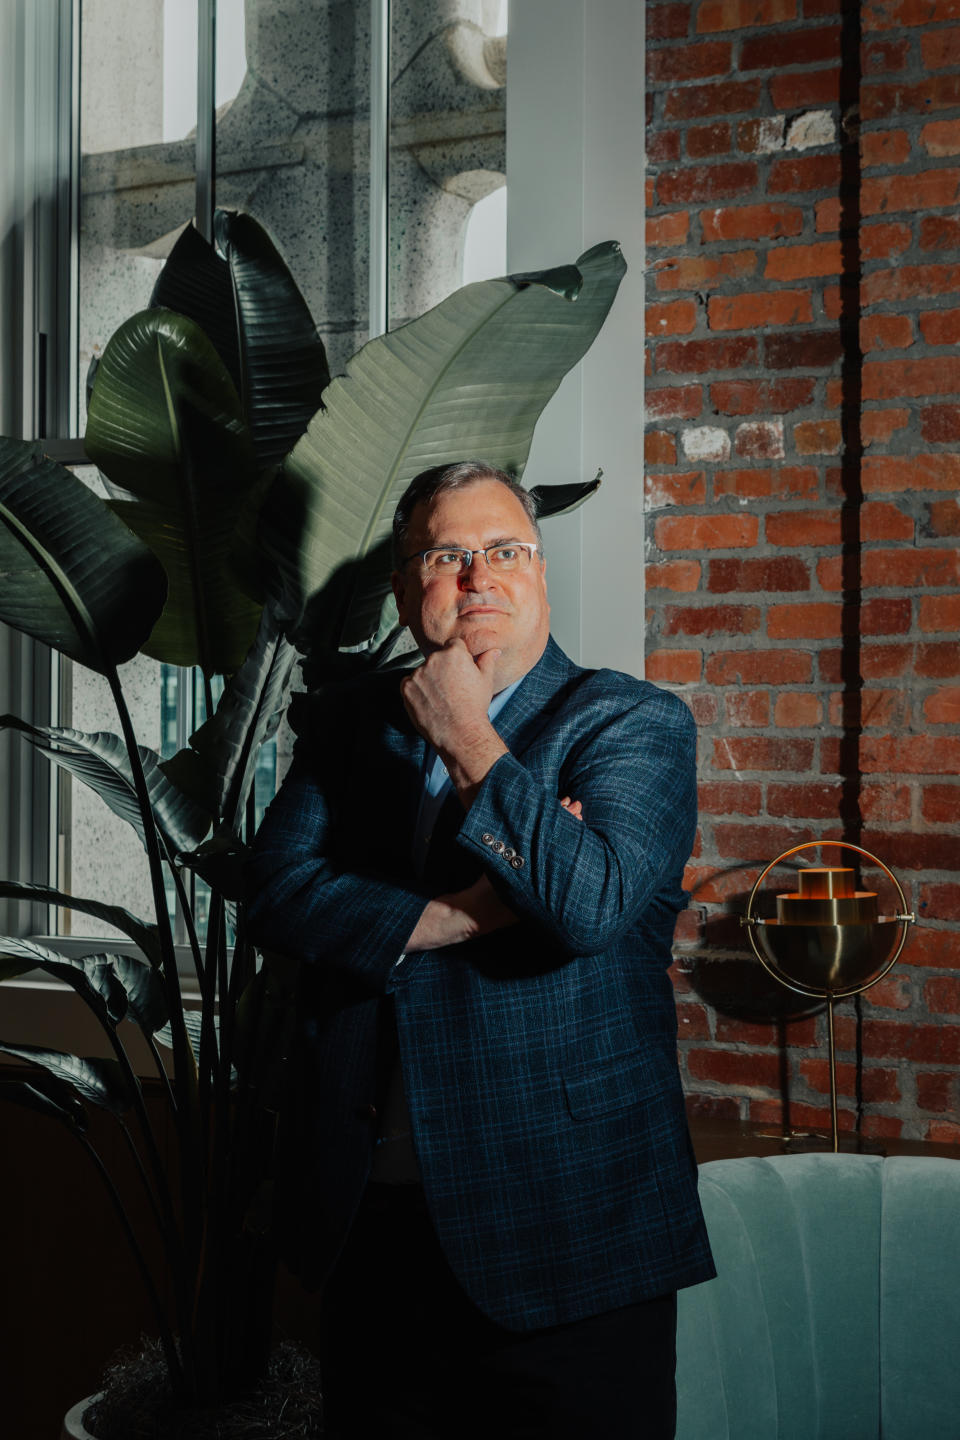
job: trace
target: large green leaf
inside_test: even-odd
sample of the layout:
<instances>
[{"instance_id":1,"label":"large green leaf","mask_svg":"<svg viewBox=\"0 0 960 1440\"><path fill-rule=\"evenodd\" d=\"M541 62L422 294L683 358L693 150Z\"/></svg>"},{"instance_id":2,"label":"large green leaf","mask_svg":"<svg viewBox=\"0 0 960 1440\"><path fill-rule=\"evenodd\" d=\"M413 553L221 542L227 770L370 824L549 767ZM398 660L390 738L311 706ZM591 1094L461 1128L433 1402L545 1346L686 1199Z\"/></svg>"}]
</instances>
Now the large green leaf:
<instances>
[{"instance_id":1,"label":"large green leaf","mask_svg":"<svg viewBox=\"0 0 960 1440\"><path fill-rule=\"evenodd\" d=\"M63 467L43 457L39 446L0 436L0 620L102 674L133 656L145 641L162 609L167 587L163 570L153 554L111 513L102 500Z\"/></svg>"},{"instance_id":2,"label":"large green leaf","mask_svg":"<svg viewBox=\"0 0 960 1440\"><path fill-rule=\"evenodd\" d=\"M38 968L64 982L77 992L107 1026L115 1026L128 1017L134 1020L145 1033L153 1034L167 1023L168 1011L163 983L159 972L147 961L133 955L100 953L77 957L54 950L35 941L18 937L0 937L0 980Z\"/></svg>"},{"instance_id":3,"label":"large green leaf","mask_svg":"<svg viewBox=\"0 0 960 1440\"><path fill-rule=\"evenodd\" d=\"M166 663L187 667L199 664L206 674L230 673L241 664L255 632L259 610L237 583L230 563L236 525L246 495L256 481L256 463L237 393L220 358L200 327L187 317L158 309L138 313L122 324L109 341L96 373L86 430L86 452L129 497L113 502L118 514L160 557L169 579L168 602L142 651Z\"/></svg>"},{"instance_id":4,"label":"large green leaf","mask_svg":"<svg viewBox=\"0 0 960 1440\"><path fill-rule=\"evenodd\" d=\"M50 760L90 786L115 814L132 825L144 844L144 832L128 755L121 737L107 732L88 734L63 727L36 727L11 715L0 716L0 729L11 728L22 734ZM194 849L210 827L211 817L201 806L180 791L162 771L156 753L140 745L139 751L154 817L158 826L174 853Z\"/></svg>"},{"instance_id":5,"label":"large green leaf","mask_svg":"<svg viewBox=\"0 0 960 1440\"><path fill-rule=\"evenodd\" d=\"M69 1084L82 1098L119 1115L128 1109L133 1099L119 1063L112 1060L86 1058L30 1045L16 1045L0 1041L0 1052L28 1062L45 1070L57 1079Z\"/></svg>"},{"instance_id":6,"label":"large green leaf","mask_svg":"<svg viewBox=\"0 0 960 1440\"><path fill-rule=\"evenodd\" d=\"M420 318L367 344L325 391L326 410L316 415L286 462L265 508L261 532L266 547L280 569L292 617L297 618L311 595L325 585L346 558L365 554L388 535L396 502L411 479L425 467L476 456L518 477L523 473L536 420L565 373L582 357L602 325L626 268L618 245L608 242L587 252L578 262L582 284L573 268L468 285ZM381 617L380 594L369 597L359 586L348 609L342 643L353 646L366 640Z\"/></svg>"},{"instance_id":7,"label":"large green leaf","mask_svg":"<svg viewBox=\"0 0 960 1440\"><path fill-rule=\"evenodd\" d=\"M0 1084L0 1101L11 1101L42 1115L59 1120L80 1133L87 1129L86 1111L69 1086L59 1083L51 1076L45 1076L39 1084L31 1084L25 1081L5 1081Z\"/></svg>"},{"instance_id":8,"label":"large green leaf","mask_svg":"<svg viewBox=\"0 0 960 1440\"><path fill-rule=\"evenodd\" d=\"M50 887L20 882L0 881L0 899L11 899L29 903L47 904L83 913L104 921L128 936L155 965L160 966L161 956L157 927L154 923L144 921L124 908L77 896Z\"/></svg>"},{"instance_id":9,"label":"large green leaf","mask_svg":"<svg viewBox=\"0 0 960 1440\"><path fill-rule=\"evenodd\" d=\"M330 378L324 347L303 297L267 232L248 214L220 210L215 214L215 239L223 256L190 225L180 236L157 281L151 302L193 318L210 338L235 382L261 467L281 461L322 403L321 396Z\"/></svg>"}]
</instances>

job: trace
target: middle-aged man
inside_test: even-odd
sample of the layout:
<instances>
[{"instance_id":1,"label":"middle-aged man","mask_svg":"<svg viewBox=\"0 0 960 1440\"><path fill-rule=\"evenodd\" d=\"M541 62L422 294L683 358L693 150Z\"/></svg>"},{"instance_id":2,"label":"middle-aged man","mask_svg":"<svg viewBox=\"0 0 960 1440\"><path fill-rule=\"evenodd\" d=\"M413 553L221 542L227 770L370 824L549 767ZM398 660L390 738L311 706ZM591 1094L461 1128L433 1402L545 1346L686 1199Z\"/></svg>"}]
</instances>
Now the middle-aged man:
<instances>
[{"instance_id":1,"label":"middle-aged man","mask_svg":"<svg viewBox=\"0 0 960 1440\"><path fill-rule=\"evenodd\" d=\"M324 1289L329 1430L341 1437L669 1437L674 1434L675 1290L712 1276L676 1062L676 1019L667 967L695 823L694 725L679 699L621 673L577 668L551 639L542 544L530 496L506 475L472 461L428 471L414 479L396 510L394 593L426 661L402 680L387 672L324 691L300 704L295 762L260 830L251 869L251 923L261 943L303 961L302 1035L297 1074L299 1169L289 1186L288 1227Z\"/></svg>"}]
</instances>

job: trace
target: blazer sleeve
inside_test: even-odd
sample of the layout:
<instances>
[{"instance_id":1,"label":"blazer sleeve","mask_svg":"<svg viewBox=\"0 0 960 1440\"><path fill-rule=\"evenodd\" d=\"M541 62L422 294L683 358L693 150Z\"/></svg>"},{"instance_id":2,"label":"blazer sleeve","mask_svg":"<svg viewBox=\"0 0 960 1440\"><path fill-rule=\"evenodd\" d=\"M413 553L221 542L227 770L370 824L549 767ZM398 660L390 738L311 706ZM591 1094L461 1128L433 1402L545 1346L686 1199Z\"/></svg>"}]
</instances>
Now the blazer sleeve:
<instances>
[{"instance_id":1,"label":"blazer sleeve","mask_svg":"<svg viewBox=\"0 0 960 1440\"><path fill-rule=\"evenodd\" d=\"M583 820L567 815L550 787L546 787L512 754L501 756L484 779L460 829L457 842L477 858L507 905L545 930L570 956L597 954L607 949L664 887L669 887L679 903L681 873L692 849L696 823L696 731L692 715L680 699L651 686L642 700L591 726L587 718L560 768L561 791L582 802Z\"/></svg>"},{"instance_id":2,"label":"blazer sleeve","mask_svg":"<svg viewBox=\"0 0 960 1440\"><path fill-rule=\"evenodd\" d=\"M253 942L313 965L331 966L351 973L368 988L381 993L429 897L419 891L371 871L342 868L331 859L331 805L322 777L295 754L294 764L270 806L258 832L246 873L247 914Z\"/></svg>"}]
</instances>

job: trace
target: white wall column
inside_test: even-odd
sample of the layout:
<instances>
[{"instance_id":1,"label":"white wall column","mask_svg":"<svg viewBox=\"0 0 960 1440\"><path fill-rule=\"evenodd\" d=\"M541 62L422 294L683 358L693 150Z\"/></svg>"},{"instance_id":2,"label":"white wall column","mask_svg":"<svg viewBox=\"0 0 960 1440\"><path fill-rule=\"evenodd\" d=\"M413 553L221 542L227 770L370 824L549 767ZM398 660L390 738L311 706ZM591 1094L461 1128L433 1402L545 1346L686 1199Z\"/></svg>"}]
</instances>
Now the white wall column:
<instances>
[{"instance_id":1,"label":"white wall column","mask_svg":"<svg viewBox=\"0 0 960 1440\"><path fill-rule=\"evenodd\" d=\"M644 7L640 0L511 0L509 15L507 121L508 269L522 271L571 261L594 244L613 238L620 242L629 268L605 327L578 370L566 378L539 424L526 474L528 484L586 479L603 467L601 492L573 515L547 522L548 573L555 635L574 660L590 666L607 665L641 675L643 664L643 556L644 172Z\"/></svg>"}]
</instances>

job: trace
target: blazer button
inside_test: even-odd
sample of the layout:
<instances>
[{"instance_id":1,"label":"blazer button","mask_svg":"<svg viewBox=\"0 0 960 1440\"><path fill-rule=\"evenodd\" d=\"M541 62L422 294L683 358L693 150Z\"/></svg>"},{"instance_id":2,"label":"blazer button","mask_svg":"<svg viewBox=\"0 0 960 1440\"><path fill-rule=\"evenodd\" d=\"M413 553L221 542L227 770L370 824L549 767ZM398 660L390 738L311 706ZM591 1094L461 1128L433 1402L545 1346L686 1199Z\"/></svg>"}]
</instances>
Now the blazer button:
<instances>
[{"instance_id":1,"label":"blazer button","mask_svg":"<svg viewBox=\"0 0 960 1440\"><path fill-rule=\"evenodd\" d=\"M518 870L524 866L524 857L516 855L511 859L510 863L513 868Z\"/></svg>"},{"instance_id":2,"label":"blazer button","mask_svg":"<svg viewBox=\"0 0 960 1440\"><path fill-rule=\"evenodd\" d=\"M488 832L484 832L481 837L482 842L488 846L493 844L494 840L494 836Z\"/></svg>"},{"instance_id":3,"label":"blazer button","mask_svg":"<svg viewBox=\"0 0 960 1440\"><path fill-rule=\"evenodd\" d=\"M491 847L495 853L500 854L504 851L504 843L499 840L494 840Z\"/></svg>"},{"instance_id":4,"label":"blazer button","mask_svg":"<svg viewBox=\"0 0 960 1440\"><path fill-rule=\"evenodd\" d=\"M512 848L508 847L503 850L503 858L507 861L512 861L516 853Z\"/></svg>"}]
</instances>

